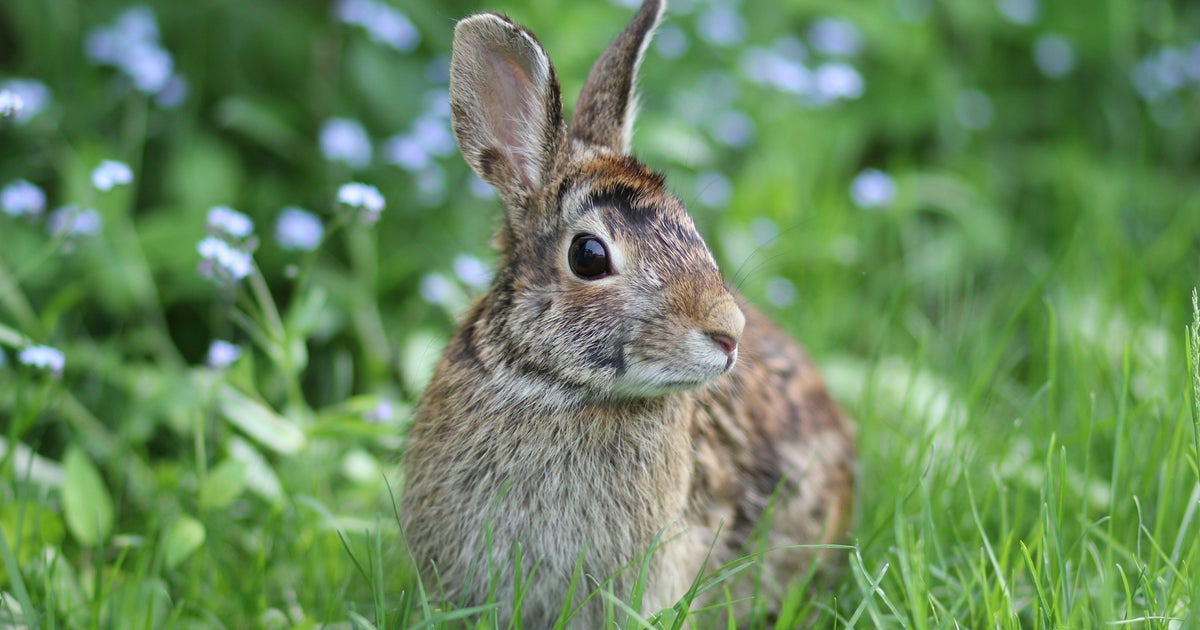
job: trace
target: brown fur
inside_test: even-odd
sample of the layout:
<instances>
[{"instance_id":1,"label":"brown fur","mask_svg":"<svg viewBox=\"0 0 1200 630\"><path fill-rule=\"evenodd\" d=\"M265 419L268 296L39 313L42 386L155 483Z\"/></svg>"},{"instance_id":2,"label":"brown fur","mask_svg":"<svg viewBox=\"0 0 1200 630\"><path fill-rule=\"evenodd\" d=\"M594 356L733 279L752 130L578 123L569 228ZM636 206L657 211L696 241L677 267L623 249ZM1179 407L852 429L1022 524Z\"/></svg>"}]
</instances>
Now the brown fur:
<instances>
[{"instance_id":1,"label":"brown fur","mask_svg":"<svg viewBox=\"0 0 1200 630\"><path fill-rule=\"evenodd\" d=\"M662 5L649 0L597 63L584 89L586 113L565 128L553 69L536 39L504 18L486 13L466 19L457 26L450 79L454 130L464 157L477 173L499 190L506 207L500 263L492 289L466 314L417 409L405 455L406 486L400 513L403 530L429 590L460 606L496 601L504 624L520 591L522 627L549 628L560 614L572 576L579 578L572 626L600 627L603 598L581 605L585 595L601 584L628 599L644 553L651 550L642 608L647 614L675 603L697 575L759 549L841 540L850 521L854 461L853 428L829 397L812 362L792 340L731 292L682 204L665 190L663 178L624 153L636 67ZM780 549L764 555L763 591L772 601L823 554L811 550ZM580 233L602 239L614 273L599 279L578 278L567 263L570 243ZM735 354L720 344L741 341Z\"/></svg>"}]
</instances>

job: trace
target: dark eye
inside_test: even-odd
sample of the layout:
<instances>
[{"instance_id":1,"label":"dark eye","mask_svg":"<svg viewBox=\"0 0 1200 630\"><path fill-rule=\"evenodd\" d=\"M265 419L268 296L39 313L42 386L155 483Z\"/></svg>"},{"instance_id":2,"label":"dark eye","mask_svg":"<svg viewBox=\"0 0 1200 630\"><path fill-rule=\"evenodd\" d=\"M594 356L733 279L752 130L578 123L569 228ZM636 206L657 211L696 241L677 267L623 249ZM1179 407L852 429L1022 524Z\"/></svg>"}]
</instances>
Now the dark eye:
<instances>
[{"instance_id":1,"label":"dark eye","mask_svg":"<svg viewBox=\"0 0 1200 630\"><path fill-rule=\"evenodd\" d=\"M575 274L581 278L591 280L597 279L612 274L608 251L602 240L594 235L586 234L580 234L575 237L570 247L568 255L570 267Z\"/></svg>"}]
</instances>

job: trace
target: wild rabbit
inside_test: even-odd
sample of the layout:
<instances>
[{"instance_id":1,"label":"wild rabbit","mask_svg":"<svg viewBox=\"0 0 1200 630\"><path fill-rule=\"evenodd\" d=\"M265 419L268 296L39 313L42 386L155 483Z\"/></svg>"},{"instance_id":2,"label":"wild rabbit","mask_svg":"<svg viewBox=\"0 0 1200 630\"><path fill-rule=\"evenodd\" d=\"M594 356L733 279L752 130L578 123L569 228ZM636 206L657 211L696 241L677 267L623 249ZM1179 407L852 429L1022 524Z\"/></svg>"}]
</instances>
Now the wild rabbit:
<instances>
[{"instance_id":1,"label":"wild rabbit","mask_svg":"<svg viewBox=\"0 0 1200 630\"><path fill-rule=\"evenodd\" d=\"M525 628L549 628L567 610L573 627L601 628L606 597L584 598L601 584L627 602L649 550L641 607L647 614L674 605L699 575L757 550L841 541L851 517L855 457L852 426L829 396L814 365L801 348L726 286L717 265L682 204L655 174L629 155L636 71L663 9L662 0L648 0L593 66L568 127L553 66L534 35L501 15L486 13L465 18L454 29L450 89L453 131L467 164L498 191L506 210L497 240L501 259L491 288L465 315L418 406L404 456L406 479L400 511L401 527L430 593L460 607L496 601L502 627L516 614ZM822 552L792 547L763 555L758 593L776 598L793 578L803 577Z\"/></svg>"}]
</instances>

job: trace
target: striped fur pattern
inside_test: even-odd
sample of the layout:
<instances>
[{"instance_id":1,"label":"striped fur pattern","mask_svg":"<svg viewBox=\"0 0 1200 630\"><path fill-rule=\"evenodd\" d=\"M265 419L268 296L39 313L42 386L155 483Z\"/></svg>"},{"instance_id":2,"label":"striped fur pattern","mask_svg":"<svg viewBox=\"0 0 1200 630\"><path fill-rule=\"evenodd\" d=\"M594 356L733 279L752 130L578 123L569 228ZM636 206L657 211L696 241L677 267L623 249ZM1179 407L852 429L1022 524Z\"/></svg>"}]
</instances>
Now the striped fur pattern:
<instances>
[{"instance_id":1,"label":"striped fur pattern","mask_svg":"<svg viewBox=\"0 0 1200 630\"><path fill-rule=\"evenodd\" d=\"M637 66L662 11L662 0L648 0L592 69L571 127L564 124L558 83L548 57L533 34L496 13L471 16L457 25L451 64L451 100L455 137L468 164L499 191L506 210L499 237L500 261L492 287L469 311L448 346L416 411L404 458L406 483L399 515L404 534L428 588L457 606L499 601L502 625L509 621L520 589L522 628L550 628L563 609L571 576L578 576L572 627L599 628L604 598L582 599L600 584L627 599L646 552L651 551L642 608L649 613L674 604L698 574L761 548L840 541L850 523L854 476L853 428L827 393L816 368L798 345L730 290L682 203L667 191L663 178L627 154ZM761 576L768 595L776 596L816 561L837 563L810 549L767 552ZM583 278L571 268L572 243L583 234L601 240L612 272L597 278Z\"/></svg>"}]
</instances>

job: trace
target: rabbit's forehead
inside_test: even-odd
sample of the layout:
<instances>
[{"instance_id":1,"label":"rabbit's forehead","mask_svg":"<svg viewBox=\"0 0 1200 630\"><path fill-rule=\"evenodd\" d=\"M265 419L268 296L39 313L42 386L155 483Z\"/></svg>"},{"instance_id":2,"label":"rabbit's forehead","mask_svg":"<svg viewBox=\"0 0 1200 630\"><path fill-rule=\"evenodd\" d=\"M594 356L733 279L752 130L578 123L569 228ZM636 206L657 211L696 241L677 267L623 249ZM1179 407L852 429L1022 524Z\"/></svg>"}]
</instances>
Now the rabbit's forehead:
<instances>
[{"instance_id":1,"label":"rabbit's forehead","mask_svg":"<svg viewBox=\"0 0 1200 630\"><path fill-rule=\"evenodd\" d=\"M562 222L573 223L601 221L609 235L623 240L638 241L657 234L660 238L651 240L663 241L663 237L679 246L694 248L707 254L707 250L682 202L668 192L663 176L652 171L631 157L621 156L589 160L579 171L578 176L569 178L559 192L558 205Z\"/></svg>"}]
</instances>

